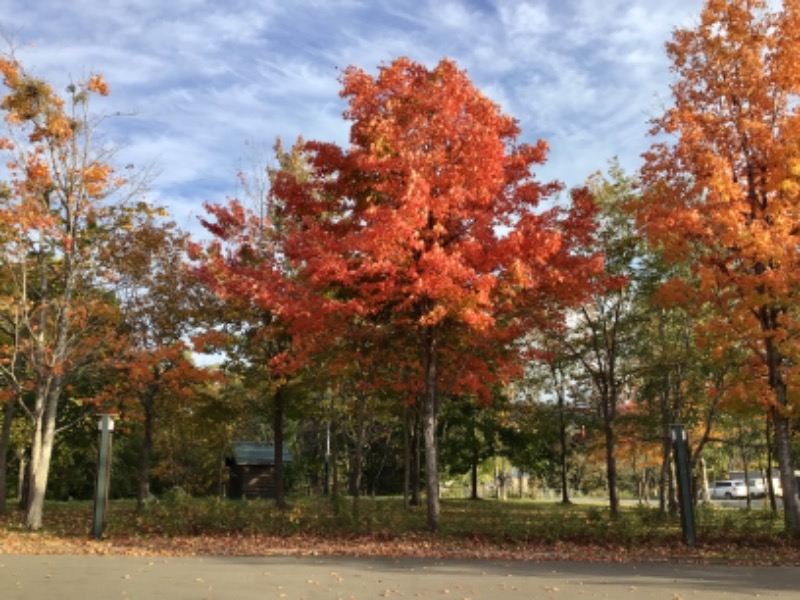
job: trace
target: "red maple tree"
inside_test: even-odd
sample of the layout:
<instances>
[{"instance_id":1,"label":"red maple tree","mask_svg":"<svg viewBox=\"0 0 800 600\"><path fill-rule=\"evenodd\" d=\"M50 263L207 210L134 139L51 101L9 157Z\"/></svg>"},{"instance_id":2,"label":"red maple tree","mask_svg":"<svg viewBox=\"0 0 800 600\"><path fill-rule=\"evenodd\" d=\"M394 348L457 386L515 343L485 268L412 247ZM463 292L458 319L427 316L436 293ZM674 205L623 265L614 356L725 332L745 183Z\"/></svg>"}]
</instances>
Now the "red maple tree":
<instances>
[{"instance_id":1,"label":"red maple tree","mask_svg":"<svg viewBox=\"0 0 800 600\"><path fill-rule=\"evenodd\" d=\"M560 183L540 183L532 176L532 168L546 161L547 143L540 141L533 145L516 142L520 132L517 122L477 90L464 72L447 59L431 69L402 57L379 70L376 78L353 66L343 71L341 95L350 102L345 117L352 122L349 150L330 143L310 142L305 145L310 172L301 178L286 170L277 174L272 192L283 208L285 257L293 266L293 279L305 292L281 308L297 339L319 339L322 332L333 338L349 323L358 323L380 337L401 330L410 333L415 347L407 349L418 364L416 386L422 392L429 528L436 530L439 518L436 430L441 392L485 395L519 366L520 354L511 351L513 342L533 329L561 318L564 308L578 301L603 263L598 256L584 253L593 230L593 203L586 189L572 191L570 208L544 208L541 203L563 190Z\"/></svg>"}]
</instances>

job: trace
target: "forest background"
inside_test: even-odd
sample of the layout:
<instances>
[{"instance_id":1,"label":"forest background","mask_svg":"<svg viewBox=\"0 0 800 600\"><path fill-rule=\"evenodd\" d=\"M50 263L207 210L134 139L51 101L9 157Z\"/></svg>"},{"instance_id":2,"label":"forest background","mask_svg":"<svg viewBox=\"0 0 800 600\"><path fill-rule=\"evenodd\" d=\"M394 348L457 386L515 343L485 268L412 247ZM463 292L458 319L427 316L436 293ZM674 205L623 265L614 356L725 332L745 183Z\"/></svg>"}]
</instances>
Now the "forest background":
<instances>
[{"instance_id":1,"label":"forest background","mask_svg":"<svg viewBox=\"0 0 800 600\"><path fill-rule=\"evenodd\" d=\"M440 527L440 496L480 493L502 495L556 493L561 499L606 490L612 517L620 511L620 492L657 501L662 512L676 509L670 427L681 422L689 431L697 489L734 471L776 473L780 489L795 491L795 437L798 145L798 2L786 1L776 13L763 2L709 1L696 28L677 30L666 50L674 68L673 104L652 123L654 139L640 174L627 174L612 158L606 173L588 174L585 186L566 191L559 182L540 182L532 172L547 159L547 143L521 144L517 122L479 92L451 60L429 68L403 57L381 67L374 76L352 66L340 76L351 134L349 148L321 142L276 143L273 160L240 174L242 198L206 206L206 238L181 233L163 208L147 203L148 172L114 163L115 148L98 134L113 115L97 115L89 107L111 90L99 74L71 84L64 95L26 71L11 53L3 59L7 168L2 194L1 358L3 425L0 453L0 500L7 511L11 490L21 499L28 528L39 529L44 521L44 498L85 498L92 493L97 413L117 416L112 494L136 498L142 511L150 498L178 488L192 495L224 494L232 441L264 441L291 450L291 465L276 464L276 504L286 505L285 491L352 496L401 494L409 506L425 501L428 529ZM800 536L796 493L782 494L785 531ZM766 477L772 508L777 509L775 482Z\"/></svg>"}]
</instances>

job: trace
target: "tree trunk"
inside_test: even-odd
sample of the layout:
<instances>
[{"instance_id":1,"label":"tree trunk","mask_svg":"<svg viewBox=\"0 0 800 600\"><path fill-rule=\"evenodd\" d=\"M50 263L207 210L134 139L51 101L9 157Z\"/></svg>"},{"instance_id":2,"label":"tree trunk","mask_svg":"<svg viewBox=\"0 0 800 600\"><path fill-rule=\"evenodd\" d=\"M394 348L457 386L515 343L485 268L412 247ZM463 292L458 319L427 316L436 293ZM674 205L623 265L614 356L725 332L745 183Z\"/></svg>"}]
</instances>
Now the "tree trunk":
<instances>
[{"instance_id":1,"label":"tree trunk","mask_svg":"<svg viewBox=\"0 0 800 600\"><path fill-rule=\"evenodd\" d=\"M19 449L17 455L19 463L18 479L17 484L17 497L16 497L18 508L21 510L25 510L28 506L30 474L30 463L25 453L24 449Z\"/></svg>"},{"instance_id":2,"label":"tree trunk","mask_svg":"<svg viewBox=\"0 0 800 600\"><path fill-rule=\"evenodd\" d=\"M425 327L424 335L425 371L424 409L423 428L425 447L425 472L427 503L427 519L428 529L433 532L438 531L440 514L437 436L438 404L438 392L437 388L438 380L437 365L436 330L435 326Z\"/></svg>"},{"instance_id":3,"label":"tree trunk","mask_svg":"<svg viewBox=\"0 0 800 600\"><path fill-rule=\"evenodd\" d=\"M225 498L229 496L226 490L226 482L225 478L226 468L225 454L226 456L225 448L228 442L221 444L217 464L218 464L217 473L217 498Z\"/></svg>"},{"instance_id":4,"label":"tree trunk","mask_svg":"<svg viewBox=\"0 0 800 600\"><path fill-rule=\"evenodd\" d=\"M785 412L788 405L787 388L782 372L783 358L773 342L773 337L766 337L765 346L768 370L768 380L775 397L776 407L773 413L774 419L775 443L779 469L781 485L783 491L784 521L786 532L791 538L800 538L800 506L798 502L797 487L792 454L790 425L789 418ZM762 320L762 326L766 331L770 325L775 325L776 318L771 313L768 321L765 316ZM769 330L773 331L777 328L773 326Z\"/></svg>"},{"instance_id":5,"label":"tree trunk","mask_svg":"<svg viewBox=\"0 0 800 600\"><path fill-rule=\"evenodd\" d=\"M479 448L476 434L475 413L473 409L470 416L470 440L472 453L471 454L470 468L471 474L470 480L471 486L471 493L470 498L473 500L479 500L478 487L478 478Z\"/></svg>"},{"instance_id":6,"label":"tree trunk","mask_svg":"<svg viewBox=\"0 0 800 600\"><path fill-rule=\"evenodd\" d=\"M50 391L45 395L44 389L40 390L37 406L41 406L42 410L34 412L31 452L30 473L30 486L27 503L25 524L29 529L36 530L41 528L43 520L43 510L55 436L58 400L60 395L61 389L60 381L51 383Z\"/></svg>"},{"instance_id":7,"label":"tree trunk","mask_svg":"<svg viewBox=\"0 0 800 600\"><path fill-rule=\"evenodd\" d=\"M559 408L559 454L561 489L561 503L566 505L572 503L569 496L568 475L568 462L567 457L568 449L567 430L566 421L564 417L564 401L560 393L558 402Z\"/></svg>"},{"instance_id":8,"label":"tree trunk","mask_svg":"<svg viewBox=\"0 0 800 600\"><path fill-rule=\"evenodd\" d=\"M331 472L330 495L335 502L339 495L339 437L338 432L333 424L331 426Z\"/></svg>"},{"instance_id":9,"label":"tree trunk","mask_svg":"<svg viewBox=\"0 0 800 600\"><path fill-rule=\"evenodd\" d=\"M605 375L605 379L597 387L601 397L601 404L605 442L605 451L610 515L613 520L619 516L618 476L617 470L616 451L617 436L616 431L616 419L618 398L614 380L614 370L610 368Z\"/></svg>"},{"instance_id":10,"label":"tree trunk","mask_svg":"<svg viewBox=\"0 0 800 600\"><path fill-rule=\"evenodd\" d=\"M408 405L405 404L403 414L403 461L404 466L403 481L403 506L405 510L409 509L410 505L411 461L411 437L409 429L411 425L411 421L409 417L409 412Z\"/></svg>"},{"instance_id":11,"label":"tree trunk","mask_svg":"<svg viewBox=\"0 0 800 600\"><path fill-rule=\"evenodd\" d=\"M139 513L144 510L149 494L149 480L151 461L154 418L154 393L149 392L140 400L144 411L143 428L143 438L139 464L137 492L137 504L136 508Z\"/></svg>"},{"instance_id":12,"label":"tree trunk","mask_svg":"<svg viewBox=\"0 0 800 600\"><path fill-rule=\"evenodd\" d=\"M360 494L362 479L363 450L365 435L365 410L363 404L363 399L359 396L356 400L356 422L352 456L349 462L350 467L348 481L348 489L349 493L353 498L357 498Z\"/></svg>"},{"instance_id":13,"label":"tree trunk","mask_svg":"<svg viewBox=\"0 0 800 600\"><path fill-rule=\"evenodd\" d=\"M672 467L673 463L672 456L671 424L674 419L674 414L669 399L669 393L666 391L661 394L661 402L662 450L662 459L661 470L659 480L659 510L662 514L675 513L678 509L674 486L674 480L672 474Z\"/></svg>"},{"instance_id":14,"label":"tree trunk","mask_svg":"<svg viewBox=\"0 0 800 600\"><path fill-rule=\"evenodd\" d=\"M274 447L274 478L275 498L276 506L281 509L287 508L285 497L283 479L284 468L283 461L283 426L285 405L284 390L284 385L279 385L274 395L273 402L274 406L273 421Z\"/></svg>"},{"instance_id":15,"label":"tree trunk","mask_svg":"<svg viewBox=\"0 0 800 600\"><path fill-rule=\"evenodd\" d=\"M499 498L504 501L507 500L508 490L508 476L506 470L506 459L503 455L500 460L499 488Z\"/></svg>"},{"instance_id":16,"label":"tree trunk","mask_svg":"<svg viewBox=\"0 0 800 600\"><path fill-rule=\"evenodd\" d=\"M674 465L675 460L671 460L670 464L667 465L667 473L668 477L667 482L667 488L669 512L672 514L678 513L679 509L679 504L677 498L676 475Z\"/></svg>"},{"instance_id":17,"label":"tree trunk","mask_svg":"<svg viewBox=\"0 0 800 600\"><path fill-rule=\"evenodd\" d=\"M665 515L673 512L677 507L674 501L672 478L672 450L671 427L675 419L675 412L670 398L670 394L675 385L670 376L671 372L667 371L661 390L658 396L661 420L662 458L658 487L659 491L659 512ZM659 328L661 334L663 337L663 330Z\"/></svg>"},{"instance_id":18,"label":"tree trunk","mask_svg":"<svg viewBox=\"0 0 800 600\"><path fill-rule=\"evenodd\" d=\"M360 501L362 481L363 465L363 450L365 434L365 399L360 393L357 398L356 419L356 427L355 444L351 466L349 482L350 484L350 492L353 502L353 515L357 522L360 515Z\"/></svg>"},{"instance_id":19,"label":"tree trunk","mask_svg":"<svg viewBox=\"0 0 800 600\"><path fill-rule=\"evenodd\" d=\"M566 403L565 396L563 371L552 362L549 365L551 374L556 391L557 397L558 416L559 426L559 459L561 491L561 503L566 505L571 503L569 495L568 476L568 462L567 457L568 451L567 424L565 416Z\"/></svg>"},{"instance_id":20,"label":"tree trunk","mask_svg":"<svg viewBox=\"0 0 800 600\"><path fill-rule=\"evenodd\" d=\"M710 499L709 494L709 486L707 464L705 458L700 457L699 462L701 471L702 483L702 487L701 491L702 495L702 500L707 503Z\"/></svg>"},{"instance_id":21,"label":"tree trunk","mask_svg":"<svg viewBox=\"0 0 800 600\"><path fill-rule=\"evenodd\" d=\"M473 457L471 468L470 484L471 488L470 497L471 500L479 500L478 485L478 464L477 460Z\"/></svg>"},{"instance_id":22,"label":"tree trunk","mask_svg":"<svg viewBox=\"0 0 800 600\"><path fill-rule=\"evenodd\" d=\"M613 422L606 422L605 427L606 465L608 482L609 502L610 514L613 519L619 517L620 503L618 493L618 478L616 457L615 453L616 445L616 431Z\"/></svg>"},{"instance_id":23,"label":"tree trunk","mask_svg":"<svg viewBox=\"0 0 800 600\"><path fill-rule=\"evenodd\" d=\"M493 454L492 458L493 462L493 468L494 494L494 498L499 501L500 498L499 474L498 463L498 458L496 454Z\"/></svg>"},{"instance_id":24,"label":"tree trunk","mask_svg":"<svg viewBox=\"0 0 800 600\"><path fill-rule=\"evenodd\" d=\"M421 480L421 412L419 404L415 404L413 417L412 446L411 479L411 493L410 502L411 506L420 506L421 502L420 498Z\"/></svg>"},{"instance_id":25,"label":"tree trunk","mask_svg":"<svg viewBox=\"0 0 800 600\"><path fill-rule=\"evenodd\" d=\"M663 514L667 514L669 510L668 506L668 489L669 467L671 457L669 437L665 440L662 439L662 458L658 484L659 500L659 512Z\"/></svg>"},{"instance_id":26,"label":"tree trunk","mask_svg":"<svg viewBox=\"0 0 800 600\"><path fill-rule=\"evenodd\" d=\"M3 416L2 431L0 434L0 513L5 513L7 510L7 495L8 491L7 486L8 462L11 434L11 429L16 407L16 397L6 401L3 405Z\"/></svg>"},{"instance_id":27,"label":"tree trunk","mask_svg":"<svg viewBox=\"0 0 800 600\"><path fill-rule=\"evenodd\" d=\"M748 461L749 455L743 444L741 450L741 454L743 465L744 474L745 482L745 487L747 496L746 501L746 505L748 509L752 509L752 492L750 482L750 474L748 465Z\"/></svg>"},{"instance_id":28,"label":"tree trunk","mask_svg":"<svg viewBox=\"0 0 800 600\"><path fill-rule=\"evenodd\" d=\"M473 454L471 462L471 474L470 478L471 482L471 496L470 496L472 500L479 500L478 487L478 454L476 449L473 450Z\"/></svg>"},{"instance_id":29,"label":"tree trunk","mask_svg":"<svg viewBox=\"0 0 800 600\"><path fill-rule=\"evenodd\" d=\"M44 252L39 252L37 258L40 271L38 290L41 305L38 312L38 326L40 335L44 335L52 318L52 344L43 344L43 337L34 344L31 367L35 374L35 392L34 407L31 413L32 438L30 464L30 486L27 500L25 524L29 529L38 530L42 525L44 504L55 438L58 408L64 383L64 369L67 362L71 306L76 283L74 265L75 253L65 252L62 258L63 267L58 271L63 289L57 297L51 293L46 257Z\"/></svg>"},{"instance_id":30,"label":"tree trunk","mask_svg":"<svg viewBox=\"0 0 800 600\"><path fill-rule=\"evenodd\" d=\"M784 519L785 528L788 535L794 538L800 538L800 505L798 505L797 483L794 471L792 456L790 425L789 420L784 414L776 411L774 424L777 456L781 483L783 493Z\"/></svg>"},{"instance_id":31,"label":"tree trunk","mask_svg":"<svg viewBox=\"0 0 800 600\"><path fill-rule=\"evenodd\" d=\"M775 487L773 481L773 450L774 446L773 441L772 428L771 424L774 419L774 409L769 409L766 420L766 436L767 458L766 478L767 492L770 504L770 508L773 513L777 512L777 503L775 491Z\"/></svg>"}]
</instances>

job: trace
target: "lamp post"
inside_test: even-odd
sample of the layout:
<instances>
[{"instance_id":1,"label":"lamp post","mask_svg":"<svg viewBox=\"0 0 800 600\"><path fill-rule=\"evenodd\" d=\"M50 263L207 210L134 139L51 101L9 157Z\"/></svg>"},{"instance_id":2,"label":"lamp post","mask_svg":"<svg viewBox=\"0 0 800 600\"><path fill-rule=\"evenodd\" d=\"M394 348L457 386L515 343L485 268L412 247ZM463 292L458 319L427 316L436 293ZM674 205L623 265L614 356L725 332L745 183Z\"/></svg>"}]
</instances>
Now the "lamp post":
<instances>
[{"instance_id":1,"label":"lamp post","mask_svg":"<svg viewBox=\"0 0 800 600\"><path fill-rule=\"evenodd\" d=\"M687 435L683 425L679 424L673 424L671 434L675 456L678 483L679 505L684 543L691 547L696 547L696 535L694 505L692 498L689 468L689 457Z\"/></svg>"},{"instance_id":2,"label":"lamp post","mask_svg":"<svg viewBox=\"0 0 800 600\"><path fill-rule=\"evenodd\" d=\"M92 532L95 539L100 539L104 528L110 480L111 450L112 435L114 428L114 421L110 414L99 415L98 423L99 439L98 466L95 493L93 528Z\"/></svg>"}]
</instances>

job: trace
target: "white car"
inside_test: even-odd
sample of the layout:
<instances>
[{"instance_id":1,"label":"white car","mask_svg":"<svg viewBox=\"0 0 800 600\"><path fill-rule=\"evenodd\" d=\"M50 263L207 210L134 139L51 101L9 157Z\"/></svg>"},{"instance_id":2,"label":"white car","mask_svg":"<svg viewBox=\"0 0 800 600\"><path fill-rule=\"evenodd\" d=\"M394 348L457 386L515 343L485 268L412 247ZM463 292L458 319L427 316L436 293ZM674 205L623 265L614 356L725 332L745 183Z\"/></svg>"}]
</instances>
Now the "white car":
<instances>
[{"instance_id":1,"label":"white car","mask_svg":"<svg viewBox=\"0 0 800 600\"><path fill-rule=\"evenodd\" d=\"M714 482L709 488L710 499L743 499L747 498L747 486L743 480L724 480Z\"/></svg>"},{"instance_id":2,"label":"white car","mask_svg":"<svg viewBox=\"0 0 800 600\"><path fill-rule=\"evenodd\" d=\"M765 498L767 490L766 489L764 480L759 478L751 479L749 483L750 483L749 488L751 498Z\"/></svg>"}]
</instances>

